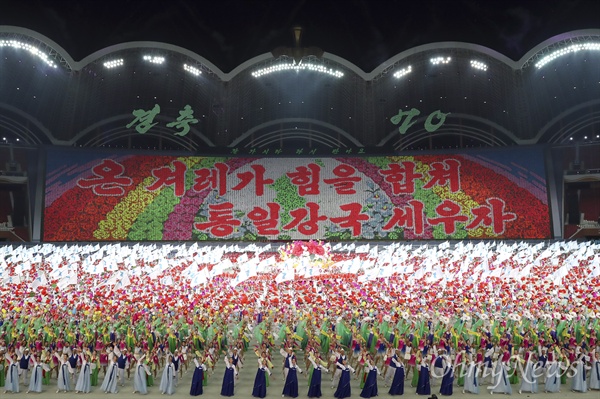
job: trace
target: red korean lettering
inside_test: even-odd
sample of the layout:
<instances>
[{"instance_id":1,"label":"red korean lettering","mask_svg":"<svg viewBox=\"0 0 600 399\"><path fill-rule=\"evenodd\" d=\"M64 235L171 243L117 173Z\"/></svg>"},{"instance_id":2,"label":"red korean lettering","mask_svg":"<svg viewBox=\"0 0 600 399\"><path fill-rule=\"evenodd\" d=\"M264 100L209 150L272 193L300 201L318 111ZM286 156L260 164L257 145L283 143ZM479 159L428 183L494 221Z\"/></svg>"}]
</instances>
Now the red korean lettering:
<instances>
[{"instance_id":1,"label":"red korean lettering","mask_svg":"<svg viewBox=\"0 0 600 399\"><path fill-rule=\"evenodd\" d=\"M213 236L221 238L231 235L236 227L241 225L240 221L233 218L233 204L229 202L217 204L209 204L209 214L207 222L199 222L194 224L194 227L198 230L202 231L209 230Z\"/></svg>"},{"instance_id":2,"label":"red korean lettering","mask_svg":"<svg viewBox=\"0 0 600 399\"><path fill-rule=\"evenodd\" d=\"M291 179L291 183L298 186L298 192L300 196L311 195L316 195L320 194L319 185L321 168L318 164L311 163L306 166L301 166L297 167L295 172L289 172L285 174Z\"/></svg>"},{"instance_id":3,"label":"red korean lettering","mask_svg":"<svg viewBox=\"0 0 600 399\"><path fill-rule=\"evenodd\" d=\"M400 164L389 164L389 169L385 170L379 170L379 174L384 175L384 180L391 185L393 194L397 195L402 194L412 194L415 190L415 180L423 177L422 173L415 173L415 163L411 161L405 161Z\"/></svg>"},{"instance_id":4,"label":"red korean lettering","mask_svg":"<svg viewBox=\"0 0 600 399\"><path fill-rule=\"evenodd\" d=\"M350 213L346 216L333 218L330 218L331 222L338 225L343 228L351 228L353 237L361 236L362 230L362 221L366 221L369 220L369 216L367 214L361 213L362 209L361 204L357 203L351 203L347 204L340 205L340 210Z\"/></svg>"},{"instance_id":5,"label":"red korean lettering","mask_svg":"<svg viewBox=\"0 0 600 399\"><path fill-rule=\"evenodd\" d=\"M440 217L434 218L429 218L428 220L429 224L434 225L443 224L445 234L452 235L456 230L456 223L464 223L468 221L468 217L464 215L461 215L462 209L460 205L450 200L446 199L436 207L436 214Z\"/></svg>"},{"instance_id":6,"label":"red korean lettering","mask_svg":"<svg viewBox=\"0 0 600 399\"><path fill-rule=\"evenodd\" d=\"M258 234L265 236L270 235L277 235L281 232L277 228L279 221L280 204L276 203L270 201L267 205L268 209L264 209L260 207L256 206L247 215L257 229Z\"/></svg>"},{"instance_id":7,"label":"red korean lettering","mask_svg":"<svg viewBox=\"0 0 600 399\"><path fill-rule=\"evenodd\" d=\"M124 170L124 166L117 162L110 159L104 159L102 162L92 168L92 172L96 177L86 179L82 178L77 181L77 185L82 188L92 188L93 193L99 196L121 196L125 194L125 189L123 188L133 184L133 180L129 177L123 176Z\"/></svg>"},{"instance_id":8,"label":"red korean lettering","mask_svg":"<svg viewBox=\"0 0 600 399\"><path fill-rule=\"evenodd\" d=\"M468 231L476 228L480 225L488 227L492 226L492 231L496 234L503 234L505 230L505 223L511 221L517 220L517 214L510 212L505 212L505 202L499 198L488 198L485 202L489 205L483 205L471 209L471 211L474 216L473 220L465 227Z\"/></svg>"},{"instance_id":9,"label":"red korean lettering","mask_svg":"<svg viewBox=\"0 0 600 399\"><path fill-rule=\"evenodd\" d=\"M423 189L429 189L436 185L443 186L448 185L449 190L452 192L456 192L460 191L460 177L459 173L461 163L457 160L453 159L449 159L442 162L435 162L431 163L429 172L427 173L432 177L427 183L423 185Z\"/></svg>"},{"instance_id":10,"label":"red korean lettering","mask_svg":"<svg viewBox=\"0 0 600 399\"><path fill-rule=\"evenodd\" d=\"M234 190L241 190L254 180L255 184L255 194L258 196L262 196L264 193L264 186L275 183L273 179L264 179L265 170L264 166L260 165L251 165L250 168L254 171L242 172L237 174L237 175L241 182L232 188Z\"/></svg>"},{"instance_id":11,"label":"red korean lettering","mask_svg":"<svg viewBox=\"0 0 600 399\"><path fill-rule=\"evenodd\" d=\"M319 206L317 203L309 202L306 205L308 209L304 208L300 208L290 211L290 215L292 216L293 220L282 228L286 230L297 228L299 232L305 235L312 235L318 233L318 222L321 221L327 220L327 216L318 216ZM308 217L308 221L303 221L303 220Z\"/></svg>"},{"instance_id":12,"label":"red korean lettering","mask_svg":"<svg viewBox=\"0 0 600 399\"><path fill-rule=\"evenodd\" d=\"M333 170L333 174L338 178L323 179L324 183L333 185L333 186L336 191L336 193L341 195L346 194L356 194L356 190L354 188L354 183L361 181L361 178L358 176L353 176L356 170L353 166L347 165L342 164L337 166Z\"/></svg>"},{"instance_id":13,"label":"red korean lettering","mask_svg":"<svg viewBox=\"0 0 600 399\"><path fill-rule=\"evenodd\" d=\"M225 163L214 163L214 168L202 168L193 171L196 176L194 180L193 190L199 192L208 188L213 189L217 189L220 196L226 195L227 189L227 175L229 168Z\"/></svg>"},{"instance_id":14,"label":"red korean lettering","mask_svg":"<svg viewBox=\"0 0 600 399\"><path fill-rule=\"evenodd\" d=\"M153 169L151 173L156 179L156 181L145 188L151 191L155 191L165 186L174 186L174 192L175 196L180 197L185 194L185 174L187 169L187 165L181 161L175 159L172 163L173 168L166 166L155 169Z\"/></svg>"},{"instance_id":15,"label":"red korean lettering","mask_svg":"<svg viewBox=\"0 0 600 399\"><path fill-rule=\"evenodd\" d=\"M390 230L396 226L408 229L412 229L417 236L423 235L425 223L424 209L424 205L421 201L415 200L408 201L408 206L401 208L400 207L394 208L392 216L382 228L384 230Z\"/></svg>"}]
</instances>

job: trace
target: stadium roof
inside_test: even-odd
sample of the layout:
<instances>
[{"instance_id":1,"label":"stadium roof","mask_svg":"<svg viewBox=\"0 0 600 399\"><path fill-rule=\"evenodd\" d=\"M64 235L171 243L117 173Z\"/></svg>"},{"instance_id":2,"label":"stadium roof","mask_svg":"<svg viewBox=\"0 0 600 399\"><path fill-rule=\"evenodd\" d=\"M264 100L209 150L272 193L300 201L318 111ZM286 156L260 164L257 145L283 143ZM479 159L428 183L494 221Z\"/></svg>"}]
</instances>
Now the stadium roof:
<instances>
[{"instance_id":1,"label":"stadium roof","mask_svg":"<svg viewBox=\"0 0 600 399\"><path fill-rule=\"evenodd\" d=\"M117 21L107 24L109 2L94 9L98 18L92 18L93 3L82 1L68 11L62 7L28 2L0 17L0 64L4 73L0 83L0 125L5 134L31 144L47 143L83 146L141 146L157 142L161 147L196 150L206 147L258 148L308 141L311 145L327 147L384 147L398 150L443 146L490 146L568 141L572 137L593 139L600 131L600 29L596 2L555 2L551 10L542 7L547 2L528 2L526 7L503 2L486 9L468 1L455 2L451 11L446 2L430 3L424 9L401 2L351 2L333 19L336 2L299 2L286 12L279 2L218 2L204 10L191 3L178 1L157 13L158 2L125 2L111 9ZM152 130L143 135L128 126L134 109L150 110L157 105L161 108ZM186 136L174 135L167 125L174 122L188 104L198 121ZM296 40L290 31L299 22L303 25L301 41ZM439 121L441 113L449 113L435 131L428 127ZM415 21L430 21L423 30L414 27ZM415 114L412 125L407 122L408 112ZM80 14L82 22L72 22ZM564 12L556 13L559 4Z\"/></svg>"}]
</instances>

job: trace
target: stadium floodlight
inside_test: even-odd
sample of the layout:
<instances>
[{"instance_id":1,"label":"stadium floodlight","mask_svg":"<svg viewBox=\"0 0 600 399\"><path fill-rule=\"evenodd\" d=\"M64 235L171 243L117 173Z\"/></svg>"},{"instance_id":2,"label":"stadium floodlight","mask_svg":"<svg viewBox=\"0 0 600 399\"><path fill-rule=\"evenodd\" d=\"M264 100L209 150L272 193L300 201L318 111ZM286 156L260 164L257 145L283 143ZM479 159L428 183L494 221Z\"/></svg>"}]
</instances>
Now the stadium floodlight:
<instances>
[{"instance_id":1,"label":"stadium floodlight","mask_svg":"<svg viewBox=\"0 0 600 399\"><path fill-rule=\"evenodd\" d=\"M202 72L201 70L195 67L184 64L183 66L184 70L196 76L200 75Z\"/></svg>"},{"instance_id":2,"label":"stadium floodlight","mask_svg":"<svg viewBox=\"0 0 600 399\"><path fill-rule=\"evenodd\" d=\"M46 54L36 47L24 42L22 42L15 40L0 40L0 47L11 47L17 49L23 49L29 52L43 61L50 67L57 68L57 64L52 60Z\"/></svg>"},{"instance_id":3,"label":"stadium floodlight","mask_svg":"<svg viewBox=\"0 0 600 399\"><path fill-rule=\"evenodd\" d=\"M148 62L156 64L160 64L164 63L165 59L164 57L160 56L156 56L144 55L143 58L143 60Z\"/></svg>"},{"instance_id":4,"label":"stadium floodlight","mask_svg":"<svg viewBox=\"0 0 600 399\"><path fill-rule=\"evenodd\" d=\"M412 72L412 67L413 66L409 65L408 66L396 72L395 72L393 76L396 78L400 78Z\"/></svg>"},{"instance_id":5,"label":"stadium floodlight","mask_svg":"<svg viewBox=\"0 0 600 399\"><path fill-rule=\"evenodd\" d=\"M112 60L104 62L103 64L105 68L110 69L124 65L124 60L122 59L114 59L116 60Z\"/></svg>"},{"instance_id":6,"label":"stadium floodlight","mask_svg":"<svg viewBox=\"0 0 600 399\"><path fill-rule=\"evenodd\" d=\"M443 64L449 64L451 61L451 57L444 57L438 56L440 57L435 57L430 59L430 63L434 65Z\"/></svg>"},{"instance_id":7,"label":"stadium floodlight","mask_svg":"<svg viewBox=\"0 0 600 399\"><path fill-rule=\"evenodd\" d=\"M600 51L600 42L590 42L586 43L572 44L571 45L558 49L547 55L541 58L534 66L539 69L543 67L543 66L557 58L561 57L568 54L575 53L586 50L591 51Z\"/></svg>"},{"instance_id":8,"label":"stadium floodlight","mask_svg":"<svg viewBox=\"0 0 600 399\"><path fill-rule=\"evenodd\" d=\"M476 60L471 60L470 63L471 67L484 71L487 71L488 66L484 63Z\"/></svg>"},{"instance_id":9,"label":"stadium floodlight","mask_svg":"<svg viewBox=\"0 0 600 399\"><path fill-rule=\"evenodd\" d=\"M310 63L301 63L297 64L291 63L280 63L278 64L274 64L268 67L257 70L251 73L252 76L256 78L276 72L292 70L299 71L303 70L307 70L325 74L338 78L345 76L343 72L327 67L323 65Z\"/></svg>"}]
</instances>

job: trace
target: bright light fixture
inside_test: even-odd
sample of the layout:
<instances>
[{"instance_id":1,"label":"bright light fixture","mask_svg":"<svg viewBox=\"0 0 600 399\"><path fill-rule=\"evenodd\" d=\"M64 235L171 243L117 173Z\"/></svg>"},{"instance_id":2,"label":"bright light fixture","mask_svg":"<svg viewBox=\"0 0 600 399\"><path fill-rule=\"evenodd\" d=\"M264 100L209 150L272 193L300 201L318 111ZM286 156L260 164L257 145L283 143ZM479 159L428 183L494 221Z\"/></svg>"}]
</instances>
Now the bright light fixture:
<instances>
[{"instance_id":1,"label":"bright light fixture","mask_svg":"<svg viewBox=\"0 0 600 399\"><path fill-rule=\"evenodd\" d=\"M585 43L573 44L563 48L557 50L541 58L534 66L539 69L543 67L543 66L557 58L571 53L575 53L579 51L589 50L596 51L600 51L600 42L591 42Z\"/></svg>"},{"instance_id":2,"label":"bright light fixture","mask_svg":"<svg viewBox=\"0 0 600 399\"><path fill-rule=\"evenodd\" d=\"M201 70L192 66L185 64L183 65L184 70L196 76L200 75L202 72Z\"/></svg>"},{"instance_id":3,"label":"bright light fixture","mask_svg":"<svg viewBox=\"0 0 600 399\"><path fill-rule=\"evenodd\" d=\"M162 64L165 60L165 58L160 56L156 56L144 55L143 58L143 60L153 63L158 64Z\"/></svg>"},{"instance_id":4,"label":"bright light fixture","mask_svg":"<svg viewBox=\"0 0 600 399\"><path fill-rule=\"evenodd\" d=\"M471 60L470 63L471 67L475 68L480 70L487 71L488 66L484 63L476 60Z\"/></svg>"},{"instance_id":5,"label":"bright light fixture","mask_svg":"<svg viewBox=\"0 0 600 399\"><path fill-rule=\"evenodd\" d=\"M23 49L27 51L36 56L45 62L49 67L57 68L56 63L48 57L49 56L37 48L27 43L14 40L0 40L0 47L12 47L18 49Z\"/></svg>"},{"instance_id":6,"label":"bright light fixture","mask_svg":"<svg viewBox=\"0 0 600 399\"><path fill-rule=\"evenodd\" d=\"M407 67L395 72L393 76L396 78L400 78L413 71L411 65L407 66Z\"/></svg>"},{"instance_id":7,"label":"bright light fixture","mask_svg":"<svg viewBox=\"0 0 600 399\"><path fill-rule=\"evenodd\" d=\"M431 58L430 60L431 64L435 65L442 64L446 64L450 63L451 59L451 57L441 57L441 56L439 57Z\"/></svg>"},{"instance_id":8,"label":"bright light fixture","mask_svg":"<svg viewBox=\"0 0 600 399\"><path fill-rule=\"evenodd\" d=\"M103 63L104 67L108 69L111 69L120 66L124 65L124 60L122 59L114 59L116 60L107 61Z\"/></svg>"},{"instance_id":9,"label":"bright light fixture","mask_svg":"<svg viewBox=\"0 0 600 399\"><path fill-rule=\"evenodd\" d=\"M295 71L306 70L313 71L321 73L330 75L337 78L340 78L344 76L343 72L329 68L323 65L308 63L292 64L294 63L280 63L261 69L255 71L250 74L256 78L276 72L291 70L297 70Z\"/></svg>"}]
</instances>

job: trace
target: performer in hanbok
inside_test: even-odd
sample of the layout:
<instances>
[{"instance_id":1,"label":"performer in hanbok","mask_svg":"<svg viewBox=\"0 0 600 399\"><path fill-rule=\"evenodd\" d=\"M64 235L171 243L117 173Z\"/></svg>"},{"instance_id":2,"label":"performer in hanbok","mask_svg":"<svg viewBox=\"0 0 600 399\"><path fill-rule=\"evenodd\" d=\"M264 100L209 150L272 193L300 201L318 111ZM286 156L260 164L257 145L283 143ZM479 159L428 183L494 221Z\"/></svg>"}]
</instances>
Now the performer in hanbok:
<instances>
[{"instance_id":1,"label":"performer in hanbok","mask_svg":"<svg viewBox=\"0 0 600 399\"><path fill-rule=\"evenodd\" d=\"M560 353L554 353L550 351L548 354L547 367L547 371L544 391L546 392L555 393L560 392L561 379L561 375L569 368L563 361L562 357Z\"/></svg>"},{"instance_id":2,"label":"performer in hanbok","mask_svg":"<svg viewBox=\"0 0 600 399\"><path fill-rule=\"evenodd\" d=\"M91 390L91 366L86 355L82 352L80 356L81 363L81 367L78 379L75 388L75 393L89 393Z\"/></svg>"},{"instance_id":3,"label":"performer in hanbok","mask_svg":"<svg viewBox=\"0 0 600 399\"><path fill-rule=\"evenodd\" d=\"M395 374L395 362L391 361L394 359L398 360L395 349L393 348L389 348L384 358L384 362L386 365L384 370L382 373L384 377L384 385L385 387L389 386L390 382L393 378Z\"/></svg>"},{"instance_id":4,"label":"performer in hanbok","mask_svg":"<svg viewBox=\"0 0 600 399\"><path fill-rule=\"evenodd\" d=\"M493 376L492 385L487 388L491 390L490 394L499 393L507 394L512 395L512 388L509 379L508 374L509 364L502 361L502 357L499 357L495 364L494 370L492 374Z\"/></svg>"},{"instance_id":5,"label":"performer in hanbok","mask_svg":"<svg viewBox=\"0 0 600 399\"><path fill-rule=\"evenodd\" d=\"M476 360L471 353L466 354L467 360L467 370L466 375L464 381L463 393L479 394L479 383L478 379L479 369L479 365Z\"/></svg>"},{"instance_id":6,"label":"performer in hanbok","mask_svg":"<svg viewBox=\"0 0 600 399\"><path fill-rule=\"evenodd\" d=\"M32 372L27 393L31 392L35 392L39 393L42 392L43 364L38 363L35 356L31 356L31 362L33 363Z\"/></svg>"},{"instance_id":7,"label":"performer in hanbok","mask_svg":"<svg viewBox=\"0 0 600 399\"><path fill-rule=\"evenodd\" d=\"M312 372L309 378L309 384L308 397L311 398L315 397L319 399L322 395L321 387L322 375L323 370L328 373L330 371L325 367L323 367L320 357L315 358L312 356L307 357L312 365Z\"/></svg>"},{"instance_id":8,"label":"performer in hanbok","mask_svg":"<svg viewBox=\"0 0 600 399\"><path fill-rule=\"evenodd\" d=\"M402 360L398 357L392 357L390 367L391 369L393 364L394 375L391 384L390 388L388 392L391 395L404 395L405 368Z\"/></svg>"},{"instance_id":9,"label":"performer in hanbok","mask_svg":"<svg viewBox=\"0 0 600 399\"><path fill-rule=\"evenodd\" d=\"M267 393L267 382L266 375L271 373L264 360L261 356L258 360L258 367L254 382L252 393L252 397L264 398Z\"/></svg>"},{"instance_id":10,"label":"performer in hanbok","mask_svg":"<svg viewBox=\"0 0 600 399\"><path fill-rule=\"evenodd\" d=\"M8 366L6 369L5 388L4 393L10 392L15 393L19 393L19 373L18 364L13 360L13 356L15 356L14 350L10 350L3 356L8 362Z\"/></svg>"},{"instance_id":11,"label":"performer in hanbok","mask_svg":"<svg viewBox=\"0 0 600 399\"><path fill-rule=\"evenodd\" d=\"M299 367L296 362L296 357L292 357L290 366L288 370L288 374L285 380L284 387L282 393L282 397L286 396L294 398L298 397L298 379L297 374L303 372Z\"/></svg>"},{"instance_id":12,"label":"performer in hanbok","mask_svg":"<svg viewBox=\"0 0 600 399\"><path fill-rule=\"evenodd\" d=\"M200 361L202 360L197 357L193 359L195 366L190 391L190 396L198 396L203 394L204 373L208 370L205 364Z\"/></svg>"},{"instance_id":13,"label":"performer in hanbok","mask_svg":"<svg viewBox=\"0 0 600 399\"><path fill-rule=\"evenodd\" d=\"M343 369L338 365L343 363L343 361L348 361L347 357L343 348L342 348L338 351L334 352L335 359L336 359L334 364L336 365L335 371L332 377L332 386L330 387L334 388L337 385L339 385L339 380L341 376Z\"/></svg>"},{"instance_id":14,"label":"performer in hanbok","mask_svg":"<svg viewBox=\"0 0 600 399\"><path fill-rule=\"evenodd\" d=\"M221 393L222 396L234 396L235 378L238 372L233 364L231 359L226 356L224 359L225 363L225 370L222 384Z\"/></svg>"},{"instance_id":15,"label":"performer in hanbok","mask_svg":"<svg viewBox=\"0 0 600 399\"><path fill-rule=\"evenodd\" d=\"M342 399L351 396L351 373L354 373L355 371L352 367L348 365L346 359L342 359L342 362L337 364L336 366L341 368L341 374L337 388L334 393L334 397L338 399Z\"/></svg>"},{"instance_id":16,"label":"performer in hanbok","mask_svg":"<svg viewBox=\"0 0 600 399\"><path fill-rule=\"evenodd\" d=\"M117 365L118 360L116 355L112 354L109 358L109 364L106 371L103 382L101 385L101 390L105 393L118 393L118 363Z\"/></svg>"},{"instance_id":17,"label":"performer in hanbok","mask_svg":"<svg viewBox=\"0 0 600 399\"><path fill-rule=\"evenodd\" d=\"M574 362L575 372L572 378L572 386L571 390L574 392L580 392L584 393L587 392L587 383L586 376L587 370L592 368L587 364L590 359L587 355L581 354L578 359Z\"/></svg>"},{"instance_id":18,"label":"performer in hanbok","mask_svg":"<svg viewBox=\"0 0 600 399\"><path fill-rule=\"evenodd\" d=\"M431 394L430 379L430 371L429 364L430 360L429 356L422 356L422 358L419 367L418 381L417 384L416 393L420 395L427 395Z\"/></svg>"},{"instance_id":19,"label":"performer in hanbok","mask_svg":"<svg viewBox=\"0 0 600 399\"><path fill-rule=\"evenodd\" d=\"M166 361L165 368L164 368L159 387L161 393L170 395L174 394L175 390L176 372L175 367L173 363L173 356L168 354Z\"/></svg>"},{"instance_id":20,"label":"performer in hanbok","mask_svg":"<svg viewBox=\"0 0 600 399\"><path fill-rule=\"evenodd\" d=\"M373 360L369 358L366 363L366 366L368 370L368 373L365 380L363 388L360 394L361 397L366 398L370 398L378 395L377 379L380 373Z\"/></svg>"},{"instance_id":21,"label":"performer in hanbok","mask_svg":"<svg viewBox=\"0 0 600 399\"><path fill-rule=\"evenodd\" d=\"M71 390L71 384L70 375L74 372L69 362L67 353L63 353L62 355L56 354L55 355L59 360L59 369L57 385L58 385L57 393L61 392L59 391L67 392Z\"/></svg>"},{"instance_id":22,"label":"performer in hanbok","mask_svg":"<svg viewBox=\"0 0 600 399\"><path fill-rule=\"evenodd\" d=\"M148 393L147 386L147 378L151 373L145 362L145 355L142 356L136 359L134 378L134 389L133 394L138 393L144 395Z\"/></svg>"},{"instance_id":23,"label":"performer in hanbok","mask_svg":"<svg viewBox=\"0 0 600 399\"><path fill-rule=\"evenodd\" d=\"M288 346L287 351L282 348L281 350L280 348L280 353L284 358L283 371L283 375L284 381L287 377L287 376L291 363L292 359L296 359L296 357L293 351L293 347L289 347Z\"/></svg>"},{"instance_id":24,"label":"performer in hanbok","mask_svg":"<svg viewBox=\"0 0 600 399\"><path fill-rule=\"evenodd\" d=\"M598 354L600 350L592 348L592 352L590 353L591 363L591 368L590 379L589 390L600 390L600 359L598 359Z\"/></svg>"},{"instance_id":25,"label":"performer in hanbok","mask_svg":"<svg viewBox=\"0 0 600 399\"><path fill-rule=\"evenodd\" d=\"M23 375L23 384L27 385L28 381L28 376L31 359L31 355L29 350L30 349L26 347L21 351L18 347L15 351L19 362L19 375Z\"/></svg>"},{"instance_id":26,"label":"performer in hanbok","mask_svg":"<svg viewBox=\"0 0 600 399\"><path fill-rule=\"evenodd\" d=\"M525 356L525 368L523 372L522 377L521 384L519 390L519 394L524 392L531 393L537 393L538 389L538 377L539 369L538 371L539 364L537 358L536 360L533 351L528 351Z\"/></svg>"},{"instance_id":27,"label":"performer in hanbok","mask_svg":"<svg viewBox=\"0 0 600 399\"><path fill-rule=\"evenodd\" d=\"M443 372L442 380L441 381L440 394L446 396L451 396L453 392L454 374L454 368L449 356L445 354L442 356Z\"/></svg>"}]
</instances>

